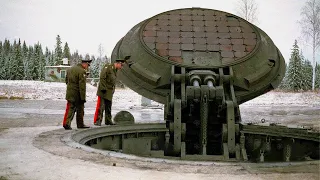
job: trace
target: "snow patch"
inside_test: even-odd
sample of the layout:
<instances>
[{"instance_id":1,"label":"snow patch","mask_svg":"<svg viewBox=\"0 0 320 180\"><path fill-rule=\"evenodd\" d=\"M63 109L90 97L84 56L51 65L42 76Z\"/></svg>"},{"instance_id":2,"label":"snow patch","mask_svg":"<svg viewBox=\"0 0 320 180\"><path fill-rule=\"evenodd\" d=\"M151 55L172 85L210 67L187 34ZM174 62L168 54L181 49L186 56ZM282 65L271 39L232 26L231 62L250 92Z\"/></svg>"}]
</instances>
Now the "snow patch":
<instances>
[{"instance_id":1,"label":"snow patch","mask_svg":"<svg viewBox=\"0 0 320 180\"><path fill-rule=\"evenodd\" d=\"M13 97L21 97L25 99L38 100L65 100L66 87L66 83L56 82L30 81L22 80L17 80L13 81L9 80L0 80L0 97L4 97L8 98ZM302 92L296 93L271 91L256 98L246 102L241 105L243 106L266 105L308 105L315 106L320 105L320 93L312 92ZM116 89L113 100L114 103L123 105L127 107L131 107L132 105L141 106L141 95L135 92L128 88L124 89ZM87 101L96 101L97 97L96 96L97 87L90 85L92 84L87 83ZM152 101L152 105L159 106L164 106L157 103Z\"/></svg>"}]
</instances>

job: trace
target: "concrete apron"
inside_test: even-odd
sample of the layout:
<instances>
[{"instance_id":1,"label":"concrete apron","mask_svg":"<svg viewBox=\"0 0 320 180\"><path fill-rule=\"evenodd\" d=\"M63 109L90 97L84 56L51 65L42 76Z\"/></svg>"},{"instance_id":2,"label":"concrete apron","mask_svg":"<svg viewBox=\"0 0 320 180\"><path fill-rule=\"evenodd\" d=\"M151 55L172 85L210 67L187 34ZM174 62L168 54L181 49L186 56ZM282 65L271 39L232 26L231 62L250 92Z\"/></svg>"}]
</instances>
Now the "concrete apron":
<instances>
[{"instance_id":1,"label":"concrete apron","mask_svg":"<svg viewBox=\"0 0 320 180\"><path fill-rule=\"evenodd\" d=\"M319 161L313 162L289 163L276 166L273 164L235 163L186 161L169 160L150 158L146 158L107 151L98 150L70 141L71 134L75 131L79 130L66 131L60 127L51 126L49 127L30 127L4 129L0 134L0 150L1 154L0 163L0 177L11 179L102 179L108 178L119 179L186 179L240 179L244 178L249 179L306 179L319 179Z\"/></svg>"}]
</instances>

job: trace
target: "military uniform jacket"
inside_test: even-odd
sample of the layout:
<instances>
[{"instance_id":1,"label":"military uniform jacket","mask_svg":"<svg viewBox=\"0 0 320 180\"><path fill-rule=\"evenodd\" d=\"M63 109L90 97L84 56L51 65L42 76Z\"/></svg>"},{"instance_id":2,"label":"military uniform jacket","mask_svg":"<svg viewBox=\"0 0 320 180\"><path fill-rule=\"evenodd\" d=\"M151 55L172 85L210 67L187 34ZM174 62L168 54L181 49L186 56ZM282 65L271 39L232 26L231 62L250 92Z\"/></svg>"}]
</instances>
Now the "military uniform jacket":
<instances>
[{"instance_id":1,"label":"military uniform jacket","mask_svg":"<svg viewBox=\"0 0 320 180\"><path fill-rule=\"evenodd\" d=\"M67 74L65 80L67 85L66 96L66 100L73 102L77 102L86 101L86 72L82 66L81 64L78 64L71 67L71 68L67 70Z\"/></svg>"},{"instance_id":2,"label":"military uniform jacket","mask_svg":"<svg viewBox=\"0 0 320 180\"><path fill-rule=\"evenodd\" d=\"M106 64L101 71L100 75L100 79L97 91L97 96L98 96L105 99L112 101L112 99L115 89L116 77L117 77L116 73L117 71L114 65L115 64Z\"/></svg>"}]
</instances>

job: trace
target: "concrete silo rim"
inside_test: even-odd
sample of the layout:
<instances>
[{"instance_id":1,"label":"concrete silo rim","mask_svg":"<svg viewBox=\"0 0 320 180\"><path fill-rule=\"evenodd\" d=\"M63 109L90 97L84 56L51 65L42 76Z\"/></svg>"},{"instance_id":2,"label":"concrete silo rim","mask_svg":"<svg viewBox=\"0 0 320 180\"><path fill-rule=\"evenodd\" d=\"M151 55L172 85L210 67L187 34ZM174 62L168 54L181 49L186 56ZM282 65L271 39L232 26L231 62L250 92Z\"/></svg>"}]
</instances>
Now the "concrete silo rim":
<instances>
[{"instance_id":1,"label":"concrete silo rim","mask_svg":"<svg viewBox=\"0 0 320 180\"><path fill-rule=\"evenodd\" d=\"M304 173L305 167L314 168L320 166L320 161L318 160L295 162L256 163L248 162L232 162L210 161L196 161L180 160L179 158L173 159L167 159L143 157L111 151L95 149L89 146L84 145L74 140L77 137L85 137L95 131L110 130L116 126L103 126L101 127L95 127L88 130L78 130L66 131L62 128L58 128L53 130L45 131L35 136L32 142L33 146L39 149L54 155L76 160L82 160L94 163L102 164L108 166L112 166L112 162L116 164L116 166L137 169L145 169L168 172L173 171L177 173L188 173L191 167L195 168L197 174L203 172L206 174L215 174L217 170L223 173L238 175L240 174L244 175L253 173L256 174L266 174L278 173L278 168L290 169L291 166L296 173ZM146 124L134 124L135 128L148 125ZM147 124L150 126L164 126L164 124ZM106 159L102 161L101 157L105 157ZM126 128L130 128L129 124ZM299 172L295 171L299 168ZM236 170L242 170L240 172Z\"/></svg>"}]
</instances>

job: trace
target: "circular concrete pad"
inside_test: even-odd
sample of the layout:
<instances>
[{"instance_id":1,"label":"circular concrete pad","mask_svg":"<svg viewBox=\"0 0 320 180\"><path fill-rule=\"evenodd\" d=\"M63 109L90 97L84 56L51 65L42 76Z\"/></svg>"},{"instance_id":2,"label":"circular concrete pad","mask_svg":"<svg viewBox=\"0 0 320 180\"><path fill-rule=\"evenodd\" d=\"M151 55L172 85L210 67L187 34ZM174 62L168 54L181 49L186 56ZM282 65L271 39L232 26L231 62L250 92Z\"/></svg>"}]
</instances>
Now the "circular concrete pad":
<instances>
[{"instance_id":1,"label":"circular concrete pad","mask_svg":"<svg viewBox=\"0 0 320 180\"><path fill-rule=\"evenodd\" d=\"M182 174L189 173L197 174L200 176L205 174L213 177L217 175L225 175L225 177L260 177L278 177L280 172L286 174L281 174L280 176L288 178L292 178L290 174L298 174L302 173L306 175L309 174L311 179L318 176L320 161L291 162L289 163L240 163L220 162L186 161L151 158L140 157L132 155L127 155L120 153L109 151L105 151L92 148L91 147L79 144L71 140L72 131L66 131L62 129L58 129L56 130L44 132L35 137L33 144L37 147L53 154L73 159L78 159L90 162L101 164L105 166L115 166L133 169L157 171L158 172L169 172ZM113 127L105 127L109 129Z\"/></svg>"}]
</instances>

